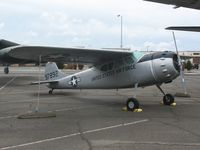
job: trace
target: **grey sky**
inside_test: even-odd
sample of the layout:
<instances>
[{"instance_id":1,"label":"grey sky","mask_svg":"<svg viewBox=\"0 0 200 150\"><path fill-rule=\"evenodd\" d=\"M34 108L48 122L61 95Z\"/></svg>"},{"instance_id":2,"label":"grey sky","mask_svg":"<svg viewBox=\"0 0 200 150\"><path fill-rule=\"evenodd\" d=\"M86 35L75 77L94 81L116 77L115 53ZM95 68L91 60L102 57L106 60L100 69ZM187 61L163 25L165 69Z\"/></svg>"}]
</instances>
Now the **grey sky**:
<instances>
[{"instance_id":1,"label":"grey sky","mask_svg":"<svg viewBox=\"0 0 200 150\"><path fill-rule=\"evenodd\" d=\"M1 0L0 7L0 38L2 38L24 44L39 45L64 46L68 47L70 46L103 47L120 47L120 19L116 17L120 13L123 17L123 42L124 47L131 47L132 49L145 50L149 47L149 50L174 50L171 32L164 30L165 27L173 25L200 25L200 11L186 8L173 9L173 6L152 3L139 0L75 0L71 1L63 0ZM180 50L200 50L200 33L180 32L176 32L178 44Z\"/></svg>"}]
</instances>

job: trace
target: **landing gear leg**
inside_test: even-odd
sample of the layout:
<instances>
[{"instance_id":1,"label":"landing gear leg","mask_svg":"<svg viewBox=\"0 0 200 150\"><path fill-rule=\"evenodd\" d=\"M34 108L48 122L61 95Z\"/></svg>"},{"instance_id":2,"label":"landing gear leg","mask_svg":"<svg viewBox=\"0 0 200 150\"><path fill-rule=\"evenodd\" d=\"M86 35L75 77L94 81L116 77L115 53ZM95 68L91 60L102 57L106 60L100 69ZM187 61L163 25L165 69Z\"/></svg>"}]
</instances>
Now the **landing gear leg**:
<instances>
[{"instance_id":1,"label":"landing gear leg","mask_svg":"<svg viewBox=\"0 0 200 150\"><path fill-rule=\"evenodd\" d=\"M9 68L10 67L6 66L4 68L4 73L7 74L9 73Z\"/></svg>"},{"instance_id":2,"label":"landing gear leg","mask_svg":"<svg viewBox=\"0 0 200 150\"><path fill-rule=\"evenodd\" d=\"M52 95L53 94L53 90L55 89L51 89L50 91L49 89L49 94Z\"/></svg>"},{"instance_id":3,"label":"landing gear leg","mask_svg":"<svg viewBox=\"0 0 200 150\"><path fill-rule=\"evenodd\" d=\"M161 94L162 92L164 96L163 99L163 104L166 105L174 105L175 104L174 101L174 96L171 94L165 94L165 93L159 85L156 85L157 87L161 92Z\"/></svg>"},{"instance_id":4,"label":"landing gear leg","mask_svg":"<svg viewBox=\"0 0 200 150\"><path fill-rule=\"evenodd\" d=\"M135 93L134 98L128 98L127 102L126 103L126 108L128 111L141 112L142 110L143 109L139 109L139 103L137 99L136 98L137 95ZM136 91L138 87L138 83L136 83L135 86L135 91Z\"/></svg>"}]
</instances>

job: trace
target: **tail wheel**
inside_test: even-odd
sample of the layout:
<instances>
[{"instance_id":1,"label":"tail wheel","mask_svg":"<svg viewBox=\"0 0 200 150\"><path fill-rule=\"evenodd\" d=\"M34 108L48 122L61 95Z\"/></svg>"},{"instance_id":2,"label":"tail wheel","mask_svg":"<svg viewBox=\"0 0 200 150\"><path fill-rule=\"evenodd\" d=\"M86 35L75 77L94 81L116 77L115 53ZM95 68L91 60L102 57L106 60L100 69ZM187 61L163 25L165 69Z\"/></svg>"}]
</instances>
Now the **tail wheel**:
<instances>
[{"instance_id":1,"label":"tail wheel","mask_svg":"<svg viewBox=\"0 0 200 150\"><path fill-rule=\"evenodd\" d=\"M163 101L164 105L170 105L174 103L174 96L170 94L166 94L163 98Z\"/></svg>"},{"instance_id":2,"label":"tail wheel","mask_svg":"<svg viewBox=\"0 0 200 150\"><path fill-rule=\"evenodd\" d=\"M4 69L4 73L7 74L9 73L9 67L5 67Z\"/></svg>"},{"instance_id":3,"label":"tail wheel","mask_svg":"<svg viewBox=\"0 0 200 150\"><path fill-rule=\"evenodd\" d=\"M48 91L50 92L49 93L50 95L53 94L53 89Z\"/></svg>"},{"instance_id":4,"label":"tail wheel","mask_svg":"<svg viewBox=\"0 0 200 150\"><path fill-rule=\"evenodd\" d=\"M130 111L134 111L135 109L139 109L139 103L137 99L133 98L129 98L127 101L126 106L127 106L127 110Z\"/></svg>"}]
</instances>

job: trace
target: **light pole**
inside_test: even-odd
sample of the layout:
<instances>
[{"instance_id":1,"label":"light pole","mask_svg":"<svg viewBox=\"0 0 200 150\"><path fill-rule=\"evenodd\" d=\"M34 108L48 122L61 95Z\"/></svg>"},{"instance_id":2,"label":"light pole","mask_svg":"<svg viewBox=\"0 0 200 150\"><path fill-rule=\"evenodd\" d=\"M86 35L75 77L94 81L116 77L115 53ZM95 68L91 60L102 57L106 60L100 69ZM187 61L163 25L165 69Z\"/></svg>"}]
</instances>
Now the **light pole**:
<instances>
[{"instance_id":1,"label":"light pole","mask_svg":"<svg viewBox=\"0 0 200 150\"><path fill-rule=\"evenodd\" d=\"M118 14L120 15L117 15L117 17L120 17L121 21L121 42L120 47L122 50L123 46L123 25L122 27L123 23L123 19L122 15Z\"/></svg>"},{"instance_id":2,"label":"light pole","mask_svg":"<svg viewBox=\"0 0 200 150\"><path fill-rule=\"evenodd\" d=\"M149 50L149 46L145 47L147 48L147 53Z\"/></svg>"}]
</instances>

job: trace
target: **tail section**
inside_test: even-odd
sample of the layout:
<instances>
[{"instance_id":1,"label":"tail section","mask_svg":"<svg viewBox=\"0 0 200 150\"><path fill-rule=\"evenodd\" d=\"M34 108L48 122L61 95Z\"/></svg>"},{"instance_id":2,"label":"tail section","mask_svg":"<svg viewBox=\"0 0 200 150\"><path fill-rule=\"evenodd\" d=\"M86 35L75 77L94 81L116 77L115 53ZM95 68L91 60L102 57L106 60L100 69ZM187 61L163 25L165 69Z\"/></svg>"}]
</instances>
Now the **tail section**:
<instances>
[{"instance_id":1,"label":"tail section","mask_svg":"<svg viewBox=\"0 0 200 150\"><path fill-rule=\"evenodd\" d=\"M45 70L45 80L50 81L54 81L62 78L66 76L66 75L59 70L56 64L57 63L52 62L48 62L46 65Z\"/></svg>"}]
</instances>

